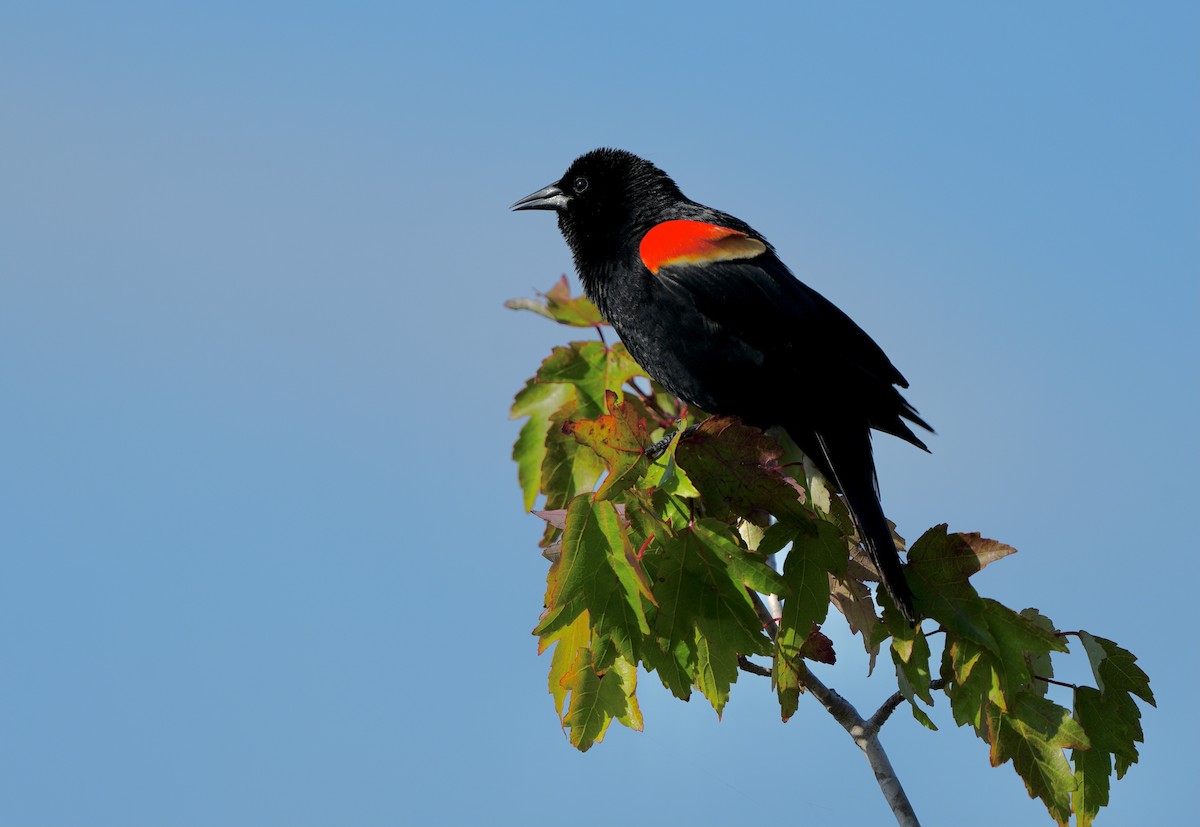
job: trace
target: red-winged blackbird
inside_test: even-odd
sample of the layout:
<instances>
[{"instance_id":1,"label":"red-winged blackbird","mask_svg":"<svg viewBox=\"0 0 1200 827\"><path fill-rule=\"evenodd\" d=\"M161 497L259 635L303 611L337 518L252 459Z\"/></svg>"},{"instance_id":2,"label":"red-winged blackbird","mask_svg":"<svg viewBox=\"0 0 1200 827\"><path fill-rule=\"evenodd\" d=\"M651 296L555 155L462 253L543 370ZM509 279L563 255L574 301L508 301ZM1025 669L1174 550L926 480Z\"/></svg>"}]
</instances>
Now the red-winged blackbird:
<instances>
[{"instance_id":1,"label":"red-winged blackbird","mask_svg":"<svg viewBox=\"0 0 1200 827\"><path fill-rule=\"evenodd\" d=\"M928 451L904 420L932 431L894 386L909 386L877 344L840 309L794 277L762 235L737 218L689 200L666 174L649 162L622 150L598 149L577 158L560 180L514 203L513 210L556 210L559 227L571 250L584 291L614 328L636 361L663 387L692 405L717 414L735 415L759 427L782 426L841 493L859 528L860 539L897 606L911 623L915 621L911 593L880 502L871 444L871 429L890 433Z\"/></svg>"}]
</instances>

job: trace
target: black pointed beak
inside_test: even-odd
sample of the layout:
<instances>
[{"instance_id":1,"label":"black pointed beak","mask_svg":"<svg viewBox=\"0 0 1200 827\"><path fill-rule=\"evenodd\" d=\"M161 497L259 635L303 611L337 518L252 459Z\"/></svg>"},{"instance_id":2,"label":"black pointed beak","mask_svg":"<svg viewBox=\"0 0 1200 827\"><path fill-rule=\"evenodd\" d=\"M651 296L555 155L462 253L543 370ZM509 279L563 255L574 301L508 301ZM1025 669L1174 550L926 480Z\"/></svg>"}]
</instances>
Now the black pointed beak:
<instances>
[{"instance_id":1,"label":"black pointed beak","mask_svg":"<svg viewBox=\"0 0 1200 827\"><path fill-rule=\"evenodd\" d=\"M554 210L559 211L565 209L569 198L555 185L550 185L531 194L517 201L511 206L511 210Z\"/></svg>"}]
</instances>

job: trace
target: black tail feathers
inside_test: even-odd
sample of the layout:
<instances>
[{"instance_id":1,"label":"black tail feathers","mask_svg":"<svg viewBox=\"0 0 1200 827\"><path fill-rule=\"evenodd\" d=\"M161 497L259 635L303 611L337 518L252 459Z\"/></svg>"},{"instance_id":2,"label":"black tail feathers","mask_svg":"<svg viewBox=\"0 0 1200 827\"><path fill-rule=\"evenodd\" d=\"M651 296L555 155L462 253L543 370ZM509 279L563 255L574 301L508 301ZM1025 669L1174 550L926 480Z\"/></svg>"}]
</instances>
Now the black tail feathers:
<instances>
[{"instance_id":1,"label":"black tail feathers","mask_svg":"<svg viewBox=\"0 0 1200 827\"><path fill-rule=\"evenodd\" d=\"M890 528L880 503L868 428L860 433L815 433L819 455L812 457L842 494L858 528L860 539L868 555L879 571L882 583L898 608L911 625L917 622L912 596Z\"/></svg>"}]
</instances>

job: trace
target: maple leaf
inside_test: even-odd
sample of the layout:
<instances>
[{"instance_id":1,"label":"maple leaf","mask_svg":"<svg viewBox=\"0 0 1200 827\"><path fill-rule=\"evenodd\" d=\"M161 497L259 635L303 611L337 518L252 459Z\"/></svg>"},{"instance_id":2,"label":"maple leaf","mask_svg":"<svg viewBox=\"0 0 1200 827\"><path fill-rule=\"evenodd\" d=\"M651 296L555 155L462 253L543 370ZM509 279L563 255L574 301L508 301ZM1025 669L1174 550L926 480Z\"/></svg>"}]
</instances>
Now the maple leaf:
<instances>
[{"instance_id":1,"label":"maple leaf","mask_svg":"<svg viewBox=\"0 0 1200 827\"><path fill-rule=\"evenodd\" d=\"M574 621L585 611L589 612L596 635L610 636L623 656L635 663L639 638L650 631L641 601L654 601L644 573L630 546L623 524L613 504L607 501L594 501L588 493L573 498L568 506L560 561L553 566L548 588L546 613L534 633L543 637Z\"/></svg>"},{"instance_id":2,"label":"maple leaf","mask_svg":"<svg viewBox=\"0 0 1200 827\"><path fill-rule=\"evenodd\" d=\"M564 274L546 293L540 293L541 299L523 298L510 299L504 303L505 307L516 310L527 310L564 325L579 327L596 327L606 324L595 305L582 296L571 298L567 280Z\"/></svg>"},{"instance_id":3,"label":"maple leaf","mask_svg":"<svg viewBox=\"0 0 1200 827\"><path fill-rule=\"evenodd\" d=\"M987 723L991 744L991 762L994 767L1011 760L1016 771L1023 780L1030 795L1041 799L1053 817L1061 824L1068 823L1071 813L1071 794L1076 786L1074 775L1063 752L1065 748L1086 749L1089 745L1088 738L1078 723L1072 719L1068 710L1034 694L1024 693L1019 696L1010 711L991 705L987 707Z\"/></svg>"},{"instance_id":4,"label":"maple leaf","mask_svg":"<svg viewBox=\"0 0 1200 827\"><path fill-rule=\"evenodd\" d=\"M701 496L686 473L679 465L676 458L676 452L684 431L680 430L676 432L668 446L653 463L649 465L642 481L646 486L652 486L666 494L689 498Z\"/></svg>"},{"instance_id":5,"label":"maple leaf","mask_svg":"<svg viewBox=\"0 0 1200 827\"><path fill-rule=\"evenodd\" d=\"M630 356L624 346L619 343L609 347L600 341L584 341L554 348L539 370L537 380L541 382L570 384L574 389L578 400L578 417L593 419L606 413L606 391L612 391L622 397L624 384L636 376L641 376L645 373Z\"/></svg>"},{"instance_id":6,"label":"maple leaf","mask_svg":"<svg viewBox=\"0 0 1200 827\"><path fill-rule=\"evenodd\" d=\"M909 550L905 574L919 609L927 616L993 650L997 645L987 625L982 604L978 594L968 581L969 577L980 570L983 565L972 546L959 535L949 535L945 523L927 530Z\"/></svg>"},{"instance_id":7,"label":"maple leaf","mask_svg":"<svg viewBox=\"0 0 1200 827\"><path fill-rule=\"evenodd\" d=\"M568 730L571 743L583 753L593 745L602 741L609 725L613 719L635 730L642 730L642 719L636 696L636 666L623 658L618 658L610 668L600 671L585 664L575 670L578 677L573 686L563 724ZM580 654L581 659L586 658L586 650Z\"/></svg>"},{"instance_id":8,"label":"maple leaf","mask_svg":"<svg viewBox=\"0 0 1200 827\"><path fill-rule=\"evenodd\" d=\"M870 591L866 585L858 579L850 576L852 561L847 564L847 576L830 576L830 594L831 604L843 614L852 633L860 635L865 649L869 657L868 674L872 673L879 650L880 642L874 638L880 622Z\"/></svg>"},{"instance_id":9,"label":"maple leaf","mask_svg":"<svg viewBox=\"0 0 1200 827\"><path fill-rule=\"evenodd\" d=\"M1112 756L1104 749L1094 748L1072 750L1070 760L1074 770L1074 778L1076 787L1071 796L1071 805L1076 817L1076 827L1089 827L1093 822L1100 809L1109 804L1110 778L1112 771Z\"/></svg>"},{"instance_id":10,"label":"maple leaf","mask_svg":"<svg viewBox=\"0 0 1200 827\"><path fill-rule=\"evenodd\" d=\"M684 682L699 689L720 715L728 699L729 687L738 677L738 654L770 654L771 648L745 586L768 593L783 590L783 580L761 560L739 546L724 523L708 518L677 532L660 527L643 559L657 595L661 595L659 606L651 612L652 636L658 650L646 654L647 665L659 672L665 686L678 696L687 697Z\"/></svg>"},{"instance_id":11,"label":"maple leaf","mask_svg":"<svg viewBox=\"0 0 1200 827\"><path fill-rule=\"evenodd\" d=\"M781 519L788 518L795 522L812 520L812 512L804 506L806 496L802 488L790 477L785 474L778 461L781 453L778 443L758 429L744 424L732 417L709 417L689 437L681 441L676 450L677 460L696 487L709 514L719 519L728 520L768 512Z\"/></svg>"},{"instance_id":12,"label":"maple leaf","mask_svg":"<svg viewBox=\"0 0 1200 827\"><path fill-rule=\"evenodd\" d=\"M516 395L509 415L515 419L528 416L513 447L512 458L518 463L518 477L523 493L525 509L530 511L542 486L542 470L546 455L546 437L554 426L555 413L565 409L573 401L574 391L570 385L539 383L535 378L528 380L524 389Z\"/></svg>"},{"instance_id":13,"label":"maple leaf","mask_svg":"<svg viewBox=\"0 0 1200 827\"><path fill-rule=\"evenodd\" d=\"M604 471L604 462L593 450L562 434L560 425L558 438L551 438L547 442L541 473L542 491L545 495L545 507L549 510L563 508L579 491L591 491Z\"/></svg>"},{"instance_id":14,"label":"maple leaf","mask_svg":"<svg viewBox=\"0 0 1200 827\"><path fill-rule=\"evenodd\" d=\"M603 462L608 470L605 481L595 495L597 499L610 499L639 481L647 465L644 447L648 439L646 422L638 416L633 406L617 401L616 393L610 390L605 393L609 412L593 420L583 420L564 423L564 430L573 436L578 443L591 449Z\"/></svg>"}]
</instances>

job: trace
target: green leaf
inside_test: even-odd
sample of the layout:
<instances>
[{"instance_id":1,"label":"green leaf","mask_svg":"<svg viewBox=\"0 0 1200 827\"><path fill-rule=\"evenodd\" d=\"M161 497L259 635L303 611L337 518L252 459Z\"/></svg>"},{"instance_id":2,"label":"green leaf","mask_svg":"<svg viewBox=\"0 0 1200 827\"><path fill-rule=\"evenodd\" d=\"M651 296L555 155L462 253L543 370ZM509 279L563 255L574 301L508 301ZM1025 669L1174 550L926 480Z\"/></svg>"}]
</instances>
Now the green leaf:
<instances>
[{"instance_id":1,"label":"green leaf","mask_svg":"<svg viewBox=\"0 0 1200 827\"><path fill-rule=\"evenodd\" d=\"M838 528L822 519L814 524L806 522L797 528L781 522L768 527L759 548L770 553L790 541L792 546L784 561L783 572L784 589L776 589L785 597L777 634L772 677L785 722L795 712L802 684L798 662L805 654L823 656L816 659L833 659L832 644L826 649L813 642L813 636L827 615L830 599L830 576L844 573L848 555L847 545Z\"/></svg>"},{"instance_id":2,"label":"green leaf","mask_svg":"<svg viewBox=\"0 0 1200 827\"><path fill-rule=\"evenodd\" d=\"M1157 706L1149 684L1149 678L1143 670L1136 665L1137 658L1131 653L1110 640L1081 631L1080 638L1088 655L1099 689L1103 692L1126 692L1135 695L1152 706Z\"/></svg>"},{"instance_id":3,"label":"green leaf","mask_svg":"<svg viewBox=\"0 0 1200 827\"><path fill-rule=\"evenodd\" d=\"M769 654L772 645L763 632L752 602L743 585L772 590L782 583L771 569L737 544L727 525L709 518L675 533L662 524L642 559L661 603L651 613L652 635L658 650L645 656L647 664L659 672L664 684L677 696L684 697L683 678L701 691L720 715L728 699L729 687L736 679L738 654Z\"/></svg>"},{"instance_id":4,"label":"green leaf","mask_svg":"<svg viewBox=\"0 0 1200 827\"><path fill-rule=\"evenodd\" d=\"M617 402L616 392L608 391L606 396L609 412L593 420L583 420L565 424L564 428L578 443L591 449L604 463L607 469L607 477L596 495L596 499L610 499L637 482L647 466L644 447L648 439L646 422L638 416L632 406Z\"/></svg>"},{"instance_id":5,"label":"green leaf","mask_svg":"<svg viewBox=\"0 0 1200 827\"><path fill-rule=\"evenodd\" d=\"M924 614L936 620L950 632L966 636L990 649L996 649L997 644L989 629L984 615L985 609L978 594L967 579L982 567L972 547L958 535L948 535L944 523L927 530L909 550L906 576L919 608Z\"/></svg>"},{"instance_id":6,"label":"green leaf","mask_svg":"<svg viewBox=\"0 0 1200 827\"><path fill-rule=\"evenodd\" d=\"M554 645L549 678L549 688L561 721L573 745L585 752L594 743L601 741L610 722L614 718L624 725L640 731L643 723L636 695L636 666L615 653L615 649L607 639L593 639L588 615L585 611L572 622L539 639L539 654ZM602 649L611 653L611 658L601 654Z\"/></svg>"},{"instance_id":7,"label":"green leaf","mask_svg":"<svg viewBox=\"0 0 1200 827\"><path fill-rule=\"evenodd\" d=\"M1048 629L1026 616L1017 613L994 600L982 599L985 620L996 644L991 650L995 664L1001 673L1003 689L1007 693L1033 691L1039 694L1045 694L1031 670L1029 665L1036 660L1048 660L1051 651L1067 652L1066 642L1054 633L1053 628ZM1043 678L1050 675L1038 675Z\"/></svg>"},{"instance_id":8,"label":"green leaf","mask_svg":"<svg viewBox=\"0 0 1200 827\"><path fill-rule=\"evenodd\" d=\"M647 486L652 486L665 493L683 497L700 497L699 492L686 473L678 464L675 454L682 435L682 428L675 434L667 449L647 469L642 482Z\"/></svg>"},{"instance_id":9,"label":"green leaf","mask_svg":"<svg viewBox=\"0 0 1200 827\"><path fill-rule=\"evenodd\" d=\"M1049 651L1026 651L1025 656L1029 671L1034 675L1043 678L1054 678L1054 672L1052 660ZM1028 620L1046 632L1057 637L1056 628L1051 620L1034 608L1026 608L1020 612L1020 616ZM1047 692L1049 684L1044 681L1035 679L1030 689L1040 695L1045 696ZM1055 651L1066 651L1065 642L1060 641L1062 648L1053 647Z\"/></svg>"},{"instance_id":10,"label":"green leaf","mask_svg":"<svg viewBox=\"0 0 1200 827\"><path fill-rule=\"evenodd\" d=\"M1109 804L1110 780L1112 769L1112 758L1108 752L1094 747L1086 750L1080 749L1072 750L1070 759L1074 769L1074 778L1076 787L1071 796L1071 805L1076 817L1076 827L1089 827L1093 822L1100 809Z\"/></svg>"},{"instance_id":11,"label":"green leaf","mask_svg":"<svg viewBox=\"0 0 1200 827\"><path fill-rule=\"evenodd\" d=\"M543 492L546 496L545 506L547 511L562 508L580 493L592 491L604 470L604 463L593 450L577 443L572 437L560 434L548 441L541 474Z\"/></svg>"},{"instance_id":12,"label":"green leaf","mask_svg":"<svg viewBox=\"0 0 1200 827\"><path fill-rule=\"evenodd\" d=\"M539 639L538 652L542 655L552 644L554 647L549 674L548 686L560 718L564 716L564 707L566 699L572 687L578 679L578 669L581 662L580 652L588 649L591 641L591 633L588 614L584 611L574 621Z\"/></svg>"},{"instance_id":13,"label":"green leaf","mask_svg":"<svg viewBox=\"0 0 1200 827\"><path fill-rule=\"evenodd\" d=\"M513 448L512 456L518 465L518 476L523 493L525 510L531 510L537 495L541 489L543 464L545 460L547 436L554 426L554 414L568 405L574 399L574 391L569 385L539 383L534 379L530 379L523 390L516 395L511 410L511 418L531 417L522 427Z\"/></svg>"},{"instance_id":14,"label":"green leaf","mask_svg":"<svg viewBox=\"0 0 1200 827\"><path fill-rule=\"evenodd\" d=\"M635 376L644 375L644 371L632 359L622 344L615 344L611 348L599 341L584 341L554 348L550 356L544 361L536 379L541 382L570 384L576 389L579 418L595 419L607 411L606 392L611 391L617 393L619 398L623 395L623 385Z\"/></svg>"},{"instance_id":15,"label":"green leaf","mask_svg":"<svg viewBox=\"0 0 1200 827\"><path fill-rule=\"evenodd\" d=\"M636 698L636 667L620 658L611 669L599 671L586 664L580 665L575 673L579 676L572 687L569 705L562 724L567 727L571 744L584 753L594 744L601 742L611 721L616 719L627 726L640 730L642 721ZM581 659L586 658L586 649L581 655Z\"/></svg>"},{"instance_id":16,"label":"green leaf","mask_svg":"<svg viewBox=\"0 0 1200 827\"><path fill-rule=\"evenodd\" d=\"M981 739L989 741L989 734L986 723L985 708L1005 701L1000 688L1000 679L985 651L973 641L965 638L947 638L943 652L942 678L947 681L945 692L949 698L954 719L958 726L970 725Z\"/></svg>"},{"instance_id":17,"label":"green leaf","mask_svg":"<svg viewBox=\"0 0 1200 827\"><path fill-rule=\"evenodd\" d=\"M898 678L911 690L906 692L904 686L900 687L902 692L909 701L915 705L915 698L919 698L927 704L933 705L933 700L930 688L931 676L929 664L930 650L926 636L920 628L909 626L901 617L900 622L888 625L892 632L891 654L897 670Z\"/></svg>"},{"instance_id":18,"label":"green leaf","mask_svg":"<svg viewBox=\"0 0 1200 827\"><path fill-rule=\"evenodd\" d=\"M1127 765L1136 763L1139 758L1136 743L1143 741L1140 723L1140 713L1131 697L1125 693L1103 693L1091 687L1081 686L1075 691L1074 704L1076 718L1087 733L1094 750L1100 750L1111 754Z\"/></svg>"},{"instance_id":19,"label":"green leaf","mask_svg":"<svg viewBox=\"0 0 1200 827\"><path fill-rule=\"evenodd\" d=\"M987 709L987 721L991 744L991 762L994 767L1011 760L1016 771L1023 780L1030 795L1041 799L1053 817L1061 824L1069 823L1071 812L1071 795L1076 786L1074 775L1063 753L1064 749L1085 749L1090 745L1084 731L1065 709L1042 697L1027 693L1021 695L1011 709L1006 711L990 704Z\"/></svg>"},{"instance_id":20,"label":"green leaf","mask_svg":"<svg viewBox=\"0 0 1200 827\"><path fill-rule=\"evenodd\" d=\"M631 548L622 522L612 503L607 501L593 501L591 495L583 494L573 499L568 506L560 562L552 567L546 612L534 634L546 636L573 622L585 611L590 614L595 635L611 636L623 657L635 663L640 637L650 631L642 600L654 601L642 569Z\"/></svg>"},{"instance_id":21,"label":"green leaf","mask_svg":"<svg viewBox=\"0 0 1200 827\"><path fill-rule=\"evenodd\" d=\"M505 302L505 307L517 310L528 310L565 325L580 327L592 327L605 324L596 307L585 296L571 298L567 279L563 275L547 293L540 294L543 300L525 298L511 299Z\"/></svg>"}]
</instances>

